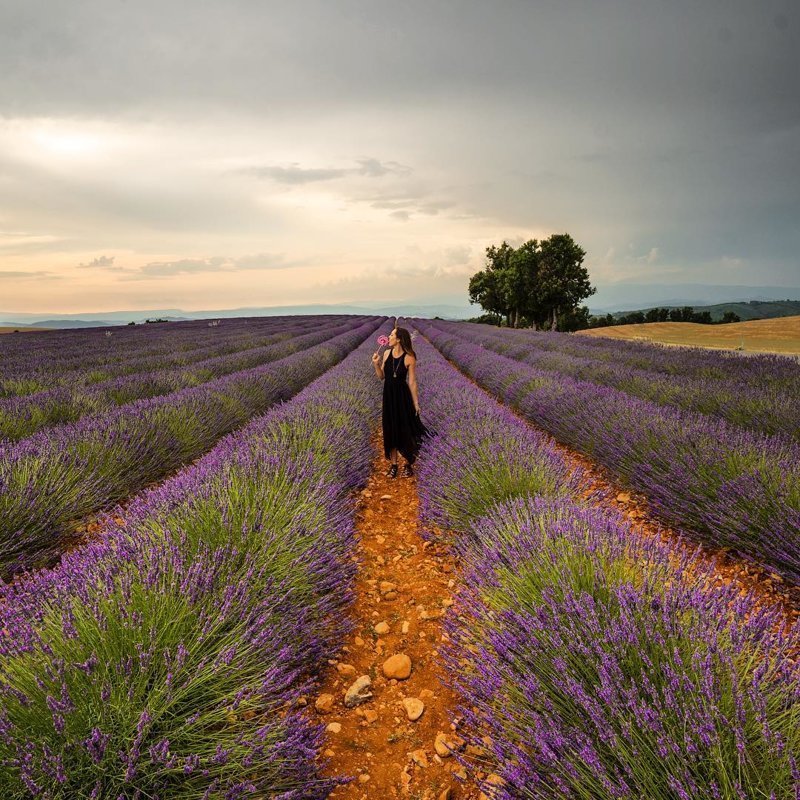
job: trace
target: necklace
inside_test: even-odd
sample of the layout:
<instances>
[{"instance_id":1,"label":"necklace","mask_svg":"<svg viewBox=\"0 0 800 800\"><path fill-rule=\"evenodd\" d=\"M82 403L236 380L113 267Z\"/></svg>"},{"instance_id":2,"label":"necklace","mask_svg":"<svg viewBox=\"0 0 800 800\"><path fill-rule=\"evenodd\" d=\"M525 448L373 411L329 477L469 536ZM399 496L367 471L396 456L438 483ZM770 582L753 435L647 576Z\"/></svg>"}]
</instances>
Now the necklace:
<instances>
[{"instance_id":1,"label":"necklace","mask_svg":"<svg viewBox=\"0 0 800 800\"><path fill-rule=\"evenodd\" d=\"M393 360L393 378L397 378L397 370L400 364L402 363L405 353L403 352L400 357L395 357L393 352L391 353Z\"/></svg>"}]
</instances>

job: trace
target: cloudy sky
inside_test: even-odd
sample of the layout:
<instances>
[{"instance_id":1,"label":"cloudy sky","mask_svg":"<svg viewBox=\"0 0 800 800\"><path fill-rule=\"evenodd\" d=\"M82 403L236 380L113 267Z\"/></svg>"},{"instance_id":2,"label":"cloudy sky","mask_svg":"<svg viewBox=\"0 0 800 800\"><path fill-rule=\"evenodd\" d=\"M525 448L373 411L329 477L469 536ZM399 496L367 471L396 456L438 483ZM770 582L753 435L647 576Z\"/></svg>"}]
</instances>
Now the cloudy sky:
<instances>
[{"instance_id":1,"label":"cloudy sky","mask_svg":"<svg viewBox=\"0 0 800 800\"><path fill-rule=\"evenodd\" d=\"M166 307L192 309L339 301L465 298L467 277L482 266L486 245L568 232L588 251L586 262L596 283L701 283L796 286L800 283L800 9L794 0L533 0L389 2L230 0L4 0L0 6L0 310L65 312Z\"/></svg>"}]
</instances>

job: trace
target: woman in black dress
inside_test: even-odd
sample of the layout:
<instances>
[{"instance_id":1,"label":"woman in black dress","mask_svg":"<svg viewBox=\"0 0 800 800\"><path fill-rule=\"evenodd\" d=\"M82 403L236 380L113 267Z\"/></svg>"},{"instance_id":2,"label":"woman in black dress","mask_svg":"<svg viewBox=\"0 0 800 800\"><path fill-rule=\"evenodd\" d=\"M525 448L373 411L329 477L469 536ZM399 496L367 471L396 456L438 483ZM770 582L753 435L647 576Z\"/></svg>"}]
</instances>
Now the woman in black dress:
<instances>
[{"instance_id":1,"label":"woman in black dress","mask_svg":"<svg viewBox=\"0 0 800 800\"><path fill-rule=\"evenodd\" d=\"M420 411L416 375L416 358L408 329L397 327L389 335L389 349L384 352L382 361L378 352L373 353L372 360L377 376L384 380L382 425L385 456L391 463L387 474L393 478L398 475L398 451L406 461L401 475L408 477L413 475L412 465L416 458L422 438L426 432L419 415Z\"/></svg>"}]
</instances>

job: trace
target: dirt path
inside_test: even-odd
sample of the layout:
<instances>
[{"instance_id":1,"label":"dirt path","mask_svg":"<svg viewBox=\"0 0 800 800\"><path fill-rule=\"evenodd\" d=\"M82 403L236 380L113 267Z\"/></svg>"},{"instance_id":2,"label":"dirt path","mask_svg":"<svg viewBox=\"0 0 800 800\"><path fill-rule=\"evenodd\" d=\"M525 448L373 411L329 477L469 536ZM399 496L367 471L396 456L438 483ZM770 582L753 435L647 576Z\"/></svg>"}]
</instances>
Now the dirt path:
<instances>
[{"instance_id":1,"label":"dirt path","mask_svg":"<svg viewBox=\"0 0 800 800\"><path fill-rule=\"evenodd\" d=\"M375 458L373 472L360 497L356 516L360 565L356 586L357 598L353 611L356 627L339 660L332 662L314 704L318 716L328 724L326 755L330 760L328 775L352 776L356 779L330 794L331 800L377 798L414 798L418 800L467 800L479 797L479 792L462 785L457 776L466 776L442 742L443 738L456 748L461 744L450 722L457 703L455 695L440 682L443 674L437 648L443 640L441 618L452 611L455 563L445 549L423 541L418 531L416 478L388 478L379 434L374 438ZM344 702L358 680L366 684L365 675L371 683L363 692L372 696L349 708ZM388 677L385 670L392 665L397 669L397 678Z\"/></svg>"},{"instance_id":2,"label":"dirt path","mask_svg":"<svg viewBox=\"0 0 800 800\"><path fill-rule=\"evenodd\" d=\"M441 617L456 610L452 605L457 578L457 565L445 547L424 542L418 533L416 479L388 479L379 434L372 439L375 453L373 472L359 499L356 517L360 566L356 582L355 630L338 659L332 661L313 704L319 718L328 725L325 755L329 760L328 776L354 776L354 780L330 793L331 800L363 800L383 798L409 798L413 800L474 800L485 797L473 784L460 782L467 775L452 756L437 754L436 741L444 736L452 747L459 747L458 730L450 725L458 698L442 684L443 672L437 649L443 640ZM606 509L613 508L629 520L636 534L670 539L677 544L696 545L678 532L664 527L652 515L646 498L623 488L601 467L559 443L554 438L517 414L522 421L541 432L586 479L582 495L584 502ZM753 590L767 603L782 603L788 621L800 616L800 588L786 586L775 574L724 551L701 548L707 557L718 559L715 581L736 583L743 592ZM406 678L389 678L383 671L387 660L406 655L412 669ZM348 693L358 701L358 686L368 681L367 698L349 706L345 703ZM469 776L480 780L486 776L479 771ZM410 719L424 705L423 713L416 720Z\"/></svg>"}]
</instances>

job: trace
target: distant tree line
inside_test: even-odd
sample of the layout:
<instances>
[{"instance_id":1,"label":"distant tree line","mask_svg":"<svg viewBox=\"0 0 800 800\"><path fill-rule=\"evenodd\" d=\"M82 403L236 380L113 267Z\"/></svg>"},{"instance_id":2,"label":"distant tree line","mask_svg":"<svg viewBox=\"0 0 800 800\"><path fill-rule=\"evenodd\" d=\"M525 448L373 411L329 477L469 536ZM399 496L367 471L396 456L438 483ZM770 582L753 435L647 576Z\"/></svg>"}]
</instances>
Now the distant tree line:
<instances>
[{"instance_id":1,"label":"distant tree line","mask_svg":"<svg viewBox=\"0 0 800 800\"><path fill-rule=\"evenodd\" d=\"M719 324L739 322L740 318L734 311L726 311L720 320L713 320L710 311L696 311L691 306L667 308L662 307L616 315L593 316L581 302L596 292L583 261L586 253L567 233L554 235L541 241L532 239L515 248L504 241L500 244L486 247L486 267L472 276L469 282L469 298L471 303L480 305L485 313L470 321L512 327L529 327L542 330L574 331L589 328L656 322L691 322L703 324Z\"/></svg>"},{"instance_id":2,"label":"distant tree line","mask_svg":"<svg viewBox=\"0 0 800 800\"><path fill-rule=\"evenodd\" d=\"M591 286L587 269L582 265L586 252L567 234L556 234L542 241L532 239L515 248L504 242L486 248L486 267L471 277L469 284L469 302L479 304L487 313L478 319L495 324L505 324L510 327L532 327L536 329L573 330L589 325L589 313L587 308L579 306L580 302L595 293L596 289Z\"/></svg>"},{"instance_id":3,"label":"distant tree line","mask_svg":"<svg viewBox=\"0 0 800 800\"><path fill-rule=\"evenodd\" d=\"M726 324L740 321L740 317L734 311L726 311L720 320L713 320L710 311L696 312L693 307L688 306L680 308L653 308L646 311L636 311L622 315L590 316L587 327L596 328L610 326L659 322L691 322L703 324Z\"/></svg>"}]
</instances>

